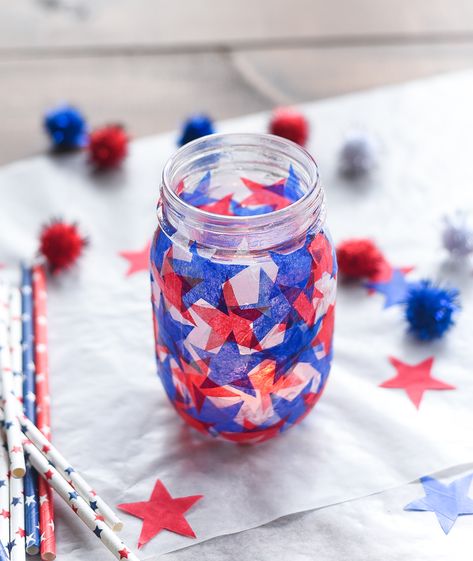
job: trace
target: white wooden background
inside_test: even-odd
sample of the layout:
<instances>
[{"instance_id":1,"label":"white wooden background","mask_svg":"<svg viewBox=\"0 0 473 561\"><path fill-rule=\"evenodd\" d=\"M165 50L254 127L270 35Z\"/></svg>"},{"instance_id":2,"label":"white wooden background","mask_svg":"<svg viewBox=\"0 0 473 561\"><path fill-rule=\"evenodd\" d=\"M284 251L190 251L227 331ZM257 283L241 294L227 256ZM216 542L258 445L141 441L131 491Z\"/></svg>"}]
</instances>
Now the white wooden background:
<instances>
[{"instance_id":1,"label":"white wooden background","mask_svg":"<svg viewBox=\"0 0 473 561\"><path fill-rule=\"evenodd\" d=\"M473 64L473 2L469 0L16 0L0 0L0 164L43 151L47 145L40 126L41 115L46 108L62 100L75 102L95 125L111 121L122 121L135 137L176 128L187 113L204 109L218 119L270 108L280 103L295 103L469 67Z\"/></svg>"}]
</instances>

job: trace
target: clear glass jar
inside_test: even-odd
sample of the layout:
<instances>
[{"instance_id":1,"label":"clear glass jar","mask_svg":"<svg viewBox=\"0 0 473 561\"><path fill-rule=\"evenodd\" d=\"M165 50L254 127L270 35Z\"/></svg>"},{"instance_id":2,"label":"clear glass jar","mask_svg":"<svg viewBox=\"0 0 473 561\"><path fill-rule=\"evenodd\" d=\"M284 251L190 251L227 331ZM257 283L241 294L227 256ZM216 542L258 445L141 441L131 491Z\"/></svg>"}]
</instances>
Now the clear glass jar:
<instances>
[{"instance_id":1,"label":"clear glass jar","mask_svg":"<svg viewBox=\"0 0 473 561\"><path fill-rule=\"evenodd\" d=\"M260 442L276 435L300 421L313 407L322 393L330 370L336 286L336 257L325 223L324 193L319 183L317 167L311 156L296 144L276 136L252 134L224 134L205 137L185 145L169 160L164 168L158 212L158 225L151 248L151 283L158 372L170 401L186 422L202 432L236 442Z\"/></svg>"}]
</instances>

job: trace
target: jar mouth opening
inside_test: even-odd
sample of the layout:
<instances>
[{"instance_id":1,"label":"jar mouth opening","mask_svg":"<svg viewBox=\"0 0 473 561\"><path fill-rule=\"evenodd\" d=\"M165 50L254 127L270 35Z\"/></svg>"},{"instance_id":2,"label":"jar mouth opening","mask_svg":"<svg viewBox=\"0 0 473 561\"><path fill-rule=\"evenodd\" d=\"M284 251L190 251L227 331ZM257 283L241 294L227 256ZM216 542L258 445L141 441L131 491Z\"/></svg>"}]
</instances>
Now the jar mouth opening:
<instances>
[{"instance_id":1,"label":"jar mouth opening","mask_svg":"<svg viewBox=\"0 0 473 561\"><path fill-rule=\"evenodd\" d=\"M177 150L165 165L162 174L162 185L161 196L169 204L184 215L206 222L217 222L222 226L227 225L231 227L244 226L257 226L276 221L281 221L286 217L296 214L307 206L308 201L318 196L320 191L318 167L312 155L301 146L289 140L274 135L255 133L217 133L200 138L186 144ZM305 181L307 188L301 197L282 208L259 214L249 215L233 215L221 214L202 209L184 200L177 192L179 172L183 162L209 156L216 150L224 151L244 147L258 150L265 149L276 154L284 155L289 159L296 161L305 171Z\"/></svg>"}]
</instances>

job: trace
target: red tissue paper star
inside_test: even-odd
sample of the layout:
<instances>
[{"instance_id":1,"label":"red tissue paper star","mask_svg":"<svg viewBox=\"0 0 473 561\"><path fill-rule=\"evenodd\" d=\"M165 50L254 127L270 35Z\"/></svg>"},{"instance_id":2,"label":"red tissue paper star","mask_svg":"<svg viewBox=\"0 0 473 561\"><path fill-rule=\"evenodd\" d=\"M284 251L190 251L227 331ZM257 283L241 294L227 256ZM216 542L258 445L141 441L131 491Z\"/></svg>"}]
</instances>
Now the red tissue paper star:
<instances>
[{"instance_id":1,"label":"red tissue paper star","mask_svg":"<svg viewBox=\"0 0 473 561\"><path fill-rule=\"evenodd\" d=\"M188 511L195 503L204 496L200 495L176 498L172 498L162 482L157 479L149 501L122 504L118 505L119 509L124 511L143 520L143 524L137 547L140 548L147 543L163 529L166 529L181 535L195 538L196 536L193 530L185 518L184 513Z\"/></svg>"},{"instance_id":2,"label":"red tissue paper star","mask_svg":"<svg viewBox=\"0 0 473 561\"><path fill-rule=\"evenodd\" d=\"M130 276L138 272L146 270L146 272L149 268L149 257L150 253L151 241L148 241L144 248L142 250L134 251L125 251L119 252L119 255L125 259L129 262L129 266L125 276Z\"/></svg>"},{"instance_id":3,"label":"red tissue paper star","mask_svg":"<svg viewBox=\"0 0 473 561\"><path fill-rule=\"evenodd\" d=\"M411 365L403 362L393 357L389 357L390 362L398 372L396 376L380 384L380 387L404 389L415 407L419 408L423 395L426 390L455 390L455 386L445 383L431 376L431 371L435 357L431 357L415 365Z\"/></svg>"}]
</instances>

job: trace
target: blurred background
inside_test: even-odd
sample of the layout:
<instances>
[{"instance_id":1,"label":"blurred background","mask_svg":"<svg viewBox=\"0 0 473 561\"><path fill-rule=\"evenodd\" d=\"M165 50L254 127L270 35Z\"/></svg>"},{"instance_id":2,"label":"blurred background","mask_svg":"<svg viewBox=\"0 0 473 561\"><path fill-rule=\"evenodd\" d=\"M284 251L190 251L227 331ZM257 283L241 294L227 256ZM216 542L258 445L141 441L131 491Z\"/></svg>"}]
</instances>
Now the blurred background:
<instances>
[{"instance_id":1,"label":"blurred background","mask_svg":"<svg viewBox=\"0 0 473 561\"><path fill-rule=\"evenodd\" d=\"M98 124L123 121L133 138L177 128L189 113L202 110L219 119L272 108L277 105L297 103L466 68L473 64L473 1L464 0L197 0L0 0L0 164L44 151L45 139L40 125L43 112L62 100L79 106L89 121Z\"/></svg>"}]
</instances>

